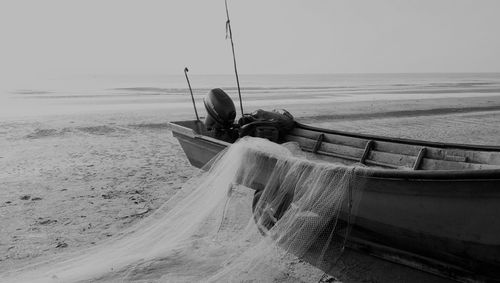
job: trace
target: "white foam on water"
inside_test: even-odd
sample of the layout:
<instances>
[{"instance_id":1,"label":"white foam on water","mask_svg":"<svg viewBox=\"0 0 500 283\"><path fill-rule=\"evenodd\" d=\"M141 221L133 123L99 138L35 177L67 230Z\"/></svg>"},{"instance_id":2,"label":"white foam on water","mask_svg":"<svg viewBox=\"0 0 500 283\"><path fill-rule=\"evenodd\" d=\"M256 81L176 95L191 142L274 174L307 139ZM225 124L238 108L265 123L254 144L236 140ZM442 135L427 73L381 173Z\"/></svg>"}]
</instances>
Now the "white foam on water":
<instances>
[{"instance_id":1,"label":"white foam on water","mask_svg":"<svg viewBox=\"0 0 500 283\"><path fill-rule=\"evenodd\" d=\"M281 146L262 139L244 138L228 148L224 153L218 156L208 171L191 179L180 192L149 217L115 237L95 247L72 254L54 257L33 265L0 276L2 282L120 282L124 281L141 282L295 282L301 279L294 276L290 260L292 255L319 266L323 266L325 254L337 256L341 253L348 226L340 223L340 215L348 206L348 196L354 174L354 167L309 161L293 145ZM252 201L254 193L249 187L261 190L259 201L255 203L255 215L252 214Z\"/></svg>"}]
</instances>

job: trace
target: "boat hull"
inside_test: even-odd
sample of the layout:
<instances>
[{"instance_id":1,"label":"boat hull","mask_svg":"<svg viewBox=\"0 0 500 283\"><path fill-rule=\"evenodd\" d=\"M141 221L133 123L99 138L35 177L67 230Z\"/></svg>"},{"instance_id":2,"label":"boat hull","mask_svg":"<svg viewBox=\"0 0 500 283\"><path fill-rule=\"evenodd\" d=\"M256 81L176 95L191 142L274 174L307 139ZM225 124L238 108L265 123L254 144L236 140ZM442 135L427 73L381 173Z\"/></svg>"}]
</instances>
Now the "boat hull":
<instances>
[{"instance_id":1,"label":"boat hull","mask_svg":"<svg viewBox=\"0 0 500 283\"><path fill-rule=\"evenodd\" d=\"M352 196L353 206L350 219L352 227L348 243L350 247L387 260L404 264L426 271L448 277L463 280L496 280L500 278L500 203L500 170L452 171L405 171L376 169L361 167L356 173L357 185L353 186ZM173 131L178 139L192 165L200 168L229 144L223 142ZM267 174L262 173L262 184L242 184L257 190L263 188ZM262 166L268 172L274 161L269 158L269 164ZM348 219L348 213L344 210L341 218Z\"/></svg>"},{"instance_id":2,"label":"boat hull","mask_svg":"<svg viewBox=\"0 0 500 283\"><path fill-rule=\"evenodd\" d=\"M174 137L177 138L191 165L192 165L198 168L202 168L210 162L213 158L227 147L229 143L211 138L201 134L205 132L204 125L198 121L181 121L179 122L173 122L168 124L171 129Z\"/></svg>"},{"instance_id":3,"label":"boat hull","mask_svg":"<svg viewBox=\"0 0 500 283\"><path fill-rule=\"evenodd\" d=\"M456 174L451 174L449 178L442 174L415 174L402 172L400 176L394 175L384 176L384 172L361 168L355 171L350 185L349 200L345 200L340 217L351 229L348 240L351 247L364 250L382 258L414 266L427 271L451 277L485 280L500 278L500 219L498 209L500 202L500 179L490 172L477 175L464 174L463 178L457 178ZM242 184L250 188L259 189L266 184L276 160L271 157L262 156L259 160L259 164L251 168L245 167L250 172L239 172L244 176L252 174L260 176L258 183ZM352 201L352 210L347 209L347 201ZM312 162L305 166L316 166Z\"/></svg>"},{"instance_id":4,"label":"boat hull","mask_svg":"<svg viewBox=\"0 0 500 283\"><path fill-rule=\"evenodd\" d=\"M220 152L227 147L219 144L203 141L202 141L179 134L173 134L178 140L190 163L192 165L198 168L202 168L214 157Z\"/></svg>"},{"instance_id":5,"label":"boat hull","mask_svg":"<svg viewBox=\"0 0 500 283\"><path fill-rule=\"evenodd\" d=\"M380 250L383 246L403 252L399 255L393 251L393 256L407 257L406 252L426 263L428 269L442 272L446 269L448 273L470 278L500 278L500 219L498 209L500 201L497 191L500 186L500 180L460 180L452 179L448 180L396 179L365 177L359 177L364 184L354 189L353 198L355 209L352 213L354 217L354 224L350 238L361 245L369 243L377 245L382 257L384 252Z\"/></svg>"}]
</instances>

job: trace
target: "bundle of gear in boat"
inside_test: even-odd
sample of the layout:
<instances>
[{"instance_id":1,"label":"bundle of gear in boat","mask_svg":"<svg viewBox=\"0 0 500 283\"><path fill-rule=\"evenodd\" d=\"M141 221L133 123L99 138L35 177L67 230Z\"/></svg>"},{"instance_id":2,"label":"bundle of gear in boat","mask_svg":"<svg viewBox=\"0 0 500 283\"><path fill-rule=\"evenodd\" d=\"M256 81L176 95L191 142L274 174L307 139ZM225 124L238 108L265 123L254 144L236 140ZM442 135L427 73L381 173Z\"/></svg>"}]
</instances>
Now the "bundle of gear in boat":
<instances>
[{"instance_id":1,"label":"bundle of gear in boat","mask_svg":"<svg viewBox=\"0 0 500 283\"><path fill-rule=\"evenodd\" d=\"M209 136L232 143L242 136L250 136L264 138L277 143L282 141L287 133L294 128L295 124L294 118L288 111L283 109L270 111L260 109L248 114L244 114L235 124L236 112L234 104L230 97L221 88L217 88L211 90L204 99L204 104L208 114L205 120L205 125Z\"/></svg>"}]
</instances>

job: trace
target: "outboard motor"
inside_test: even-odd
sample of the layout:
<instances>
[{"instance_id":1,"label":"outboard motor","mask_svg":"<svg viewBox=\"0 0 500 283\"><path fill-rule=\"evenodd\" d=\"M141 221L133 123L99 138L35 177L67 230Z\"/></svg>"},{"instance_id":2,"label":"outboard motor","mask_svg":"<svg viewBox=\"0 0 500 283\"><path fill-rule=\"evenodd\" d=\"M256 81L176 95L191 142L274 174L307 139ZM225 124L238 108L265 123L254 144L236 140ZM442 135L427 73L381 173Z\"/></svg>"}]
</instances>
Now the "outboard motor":
<instances>
[{"instance_id":1,"label":"outboard motor","mask_svg":"<svg viewBox=\"0 0 500 283\"><path fill-rule=\"evenodd\" d=\"M205 120L205 125L209 135L217 139L232 143L240 137L249 136L264 138L277 143L283 142L286 134L294 128L295 122L293 117L287 110L281 110L265 111L260 109L250 114L244 114L235 125L236 112L234 104L230 97L221 88L211 89L204 99L204 104L207 111L207 116Z\"/></svg>"},{"instance_id":2,"label":"outboard motor","mask_svg":"<svg viewBox=\"0 0 500 283\"><path fill-rule=\"evenodd\" d=\"M229 142L234 142L238 137L238 133L236 129L234 129L234 121L236 117L236 112L234 104L230 97L220 88L210 90L204 100L204 104L207 111L207 116L205 120L205 125L207 129L212 135L214 137Z\"/></svg>"}]
</instances>

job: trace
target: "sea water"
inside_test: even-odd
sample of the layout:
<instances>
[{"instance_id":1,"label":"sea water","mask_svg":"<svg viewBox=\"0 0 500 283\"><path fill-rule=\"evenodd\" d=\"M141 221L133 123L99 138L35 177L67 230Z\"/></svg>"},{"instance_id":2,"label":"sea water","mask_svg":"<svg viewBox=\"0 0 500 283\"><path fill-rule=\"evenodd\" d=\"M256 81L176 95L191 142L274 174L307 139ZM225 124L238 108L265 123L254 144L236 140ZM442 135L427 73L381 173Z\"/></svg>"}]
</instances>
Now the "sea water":
<instances>
[{"instance_id":1,"label":"sea water","mask_svg":"<svg viewBox=\"0 0 500 283\"><path fill-rule=\"evenodd\" d=\"M124 75L103 74L99 75L63 75L51 77L40 77L12 82L4 82L0 88L0 117L5 119L15 117L33 117L49 115L108 112L147 111L165 111L185 117L193 112L186 81L184 75ZM298 103L313 104L358 101L482 96L498 95L500 91L500 73L422 73L420 74L336 74L280 75L241 75L240 79L244 104L249 108L270 107L283 107ZM234 75L195 75L189 75L198 107L202 107L202 98L212 88L223 88L238 104L238 95Z\"/></svg>"}]
</instances>

